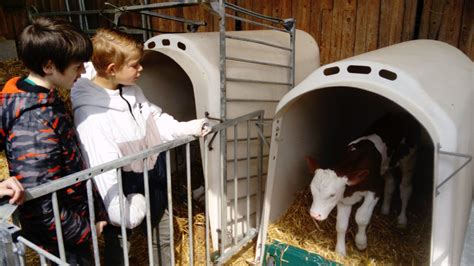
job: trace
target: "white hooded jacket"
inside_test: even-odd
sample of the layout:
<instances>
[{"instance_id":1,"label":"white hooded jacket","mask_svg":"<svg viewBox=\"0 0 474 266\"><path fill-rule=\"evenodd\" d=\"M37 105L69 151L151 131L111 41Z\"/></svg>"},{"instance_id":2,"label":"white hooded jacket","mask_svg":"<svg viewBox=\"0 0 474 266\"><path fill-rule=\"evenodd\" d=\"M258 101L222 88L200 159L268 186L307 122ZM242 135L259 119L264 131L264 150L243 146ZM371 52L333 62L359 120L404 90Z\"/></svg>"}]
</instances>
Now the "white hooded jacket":
<instances>
[{"instance_id":1,"label":"white hooded jacket","mask_svg":"<svg viewBox=\"0 0 474 266\"><path fill-rule=\"evenodd\" d=\"M192 135L199 136L206 120L202 119L193 120L188 122L179 122L146 99L141 89L137 86L124 86L120 89L111 90L100 87L87 78L81 78L75 83L71 93L71 98L73 106L75 123L82 146L83 152L88 161L90 167L96 166L133 153L138 152L158 144L173 140L184 135ZM94 179L109 215L110 222L114 225L121 225L119 202L119 193L116 169L97 176ZM140 194L129 194L124 200L125 211L124 220L127 228L133 228L141 223L146 214L146 205L144 196ZM123 170L139 173L143 172L143 164L140 160L122 168ZM149 158L148 169L152 169L156 161L156 155Z\"/></svg>"}]
</instances>

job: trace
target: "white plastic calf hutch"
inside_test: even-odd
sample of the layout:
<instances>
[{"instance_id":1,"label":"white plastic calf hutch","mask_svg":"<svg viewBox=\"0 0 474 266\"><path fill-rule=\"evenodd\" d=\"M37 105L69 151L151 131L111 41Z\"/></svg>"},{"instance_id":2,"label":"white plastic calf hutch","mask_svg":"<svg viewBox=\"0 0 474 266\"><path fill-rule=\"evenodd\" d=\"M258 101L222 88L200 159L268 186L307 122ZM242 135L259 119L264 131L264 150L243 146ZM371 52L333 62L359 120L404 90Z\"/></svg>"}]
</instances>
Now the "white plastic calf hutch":
<instances>
[{"instance_id":1,"label":"white plastic calf hutch","mask_svg":"<svg viewBox=\"0 0 474 266\"><path fill-rule=\"evenodd\" d=\"M139 83L148 99L181 121L204 117L207 112L209 119L221 117L221 102L219 56L219 32L208 33L164 34L151 38L145 44L146 52L143 61L144 70ZM289 91L289 69L270 65L254 64L243 61L228 60L226 62L227 90L226 118L231 119L258 110L264 109L266 121L272 119L276 106L283 95ZM287 66L291 60L290 53L279 48L259 44L228 39L226 43L226 56L246 60L252 60ZM319 51L316 43L310 35L301 31L296 31L295 82L297 84L319 66ZM220 227L219 188L220 168L219 139L212 144L213 148L209 155L210 215L211 229L214 248L217 249L217 231ZM236 38L251 39L283 47L289 47L290 43L288 34L276 31L241 31L225 33ZM239 181L239 198L256 192L256 178L252 178L251 191L247 192L244 180ZM234 82L230 79L267 80L282 84L272 84L244 82ZM246 158L246 142L238 143L237 158ZM227 161L233 161L233 143L228 141ZM247 165L243 160L238 166L238 175L245 176ZM239 199L238 216L245 213L245 201ZM233 212L232 195L228 196L227 213ZM258 146L251 144L251 156L256 156ZM252 176L256 175L257 165L252 163L250 171ZM271 126L269 122L265 130L267 138L270 138ZM227 167L228 181L233 175L233 167ZM255 213L255 196L252 196L252 208ZM230 129L227 134L229 140L234 134ZM252 137L257 138L257 132L253 130ZM231 184L227 182L228 190L232 191ZM239 133L247 131L239 126ZM263 165L267 166L267 159L264 157ZM264 154L268 154L268 148L264 148ZM252 143L257 143L256 139Z\"/></svg>"},{"instance_id":2,"label":"white plastic calf hutch","mask_svg":"<svg viewBox=\"0 0 474 266\"><path fill-rule=\"evenodd\" d=\"M432 154L424 154L424 172L430 175L419 184L425 190L433 207L432 212L430 264L439 265L459 265L472 199L472 187L473 177L469 161L474 149L472 138L473 62L456 48L442 42L427 40L418 40L398 44L327 65L318 69L282 98L277 108L273 124L269 164L262 219L262 225L257 246L257 261L261 259L267 236L268 225L285 212L294 199L295 192L309 186L312 176L308 173L304 159L305 155L313 155L323 165L336 157L350 140L362 133L375 119L390 111L405 111L411 113L425 129L422 146Z\"/></svg>"}]
</instances>

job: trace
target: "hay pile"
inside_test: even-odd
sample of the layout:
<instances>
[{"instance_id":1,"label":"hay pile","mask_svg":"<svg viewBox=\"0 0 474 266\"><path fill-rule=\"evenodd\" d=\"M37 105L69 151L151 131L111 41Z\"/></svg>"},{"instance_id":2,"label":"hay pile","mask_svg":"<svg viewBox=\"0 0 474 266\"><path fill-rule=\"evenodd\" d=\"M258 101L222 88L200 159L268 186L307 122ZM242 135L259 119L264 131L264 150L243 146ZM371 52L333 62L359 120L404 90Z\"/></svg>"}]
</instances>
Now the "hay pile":
<instances>
[{"instance_id":1,"label":"hay pile","mask_svg":"<svg viewBox=\"0 0 474 266\"><path fill-rule=\"evenodd\" d=\"M336 243L336 210L324 221L318 222L311 218L309 211L312 201L312 197L309 188L297 193L295 200L284 215L276 223L269 225L267 243L276 240L320 255L327 259L346 265L364 265L409 264L413 265L428 264L430 251L431 217L431 207L428 199L411 199L407 212L408 218L408 225L406 229L397 229L396 216L396 211L392 210L390 215L386 216L380 214L380 203L375 209L367 230L368 248L360 252L355 245L355 236L357 232L357 226L354 219L355 211L359 204L353 207L346 237L346 257L341 256L334 251ZM395 193L393 201L396 201L395 197Z\"/></svg>"}]
</instances>

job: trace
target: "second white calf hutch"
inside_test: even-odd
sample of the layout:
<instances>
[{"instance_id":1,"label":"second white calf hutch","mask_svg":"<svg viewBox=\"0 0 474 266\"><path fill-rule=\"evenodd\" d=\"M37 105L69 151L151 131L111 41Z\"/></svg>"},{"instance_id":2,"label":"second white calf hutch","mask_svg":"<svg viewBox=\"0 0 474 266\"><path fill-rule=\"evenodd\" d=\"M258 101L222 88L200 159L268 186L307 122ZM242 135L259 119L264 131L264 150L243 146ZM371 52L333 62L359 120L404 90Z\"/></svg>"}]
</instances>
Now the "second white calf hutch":
<instances>
[{"instance_id":1,"label":"second white calf hutch","mask_svg":"<svg viewBox=\"0 0 474 266\"><path fill-rule=\"evenodd\" d=\"M296 192L308 186L312 178L306 168L305 155L315 156L323 164L334 161L348 142L358 136L375 120L388 112L409 112L420 124L424 130L421 144L425 149L422 170L425 174L422 181L418 180L418 189L424 190L432 207L431 243L429 264L438 265L459 265L472 200L473 174L469 162L474 146L472 139L473 87L473 62L459 50L445 43L428 40L418 40L398 44L323 66L312 73L294 89L284 96L277 107L273 123L267 182L265 191L262 224L257 245L257 260L262 261L269 223L273 222L283 214L293 200Z\"/></svg>"},{"instance_id":2,"label":"second white calf hutch","mask_svg":"<svg viewBox=\"0 0 474 266\"><path fill-rule=\"evenodd\" d=\"M138 82L148 99L179 120L183 121L207 116L211 121L221 119L222 106L219 46L219 32L206 33L164 34L156 36L145 42L144 69ZM264 127L265 138L270 139L271 123L275 108L279 101L291 88L291 67L290 39L288 34L272 30L226 32L226 72L227 82L225 99L226 103L225 110L227 120L258 110L265 110ZM237 162L238 188L238 205L237 217L245 216L245 198L247 194L251 195L251 214L254 221L258 212L256 200L256 192L259 187L257 183L257 163L254 159L249 167L245 161L247 148L246 139L247 131L243 124L237 127L239 140L234 154L233 146L234 130L227 130L227 188L229 196L227 200L227 213L234 213L233 178L235 173L232 165L235 156ZM209 196L211 229L214 249L217 249L218 239L217 232L222 227L219 220L221 216L219 188L221 151L218 137L212 144L212 149L209 153L208 175L210 192ZM315 41L308 33L297 31L295 40L294 81L296 85L319 66L319 50ZM258 132L252 129L251 136L250 155L253 159L258 154ZM250 169L251 183L250 191L247 191L244 177L248 168ZM266 174L268 147L264 147L263 155L263 174ZM248 226L245 219L239 218L239 231ZM233 235L229 232L225 235ZM256 64L251 62L261 62Z\"/></svg>"}]
</instances>

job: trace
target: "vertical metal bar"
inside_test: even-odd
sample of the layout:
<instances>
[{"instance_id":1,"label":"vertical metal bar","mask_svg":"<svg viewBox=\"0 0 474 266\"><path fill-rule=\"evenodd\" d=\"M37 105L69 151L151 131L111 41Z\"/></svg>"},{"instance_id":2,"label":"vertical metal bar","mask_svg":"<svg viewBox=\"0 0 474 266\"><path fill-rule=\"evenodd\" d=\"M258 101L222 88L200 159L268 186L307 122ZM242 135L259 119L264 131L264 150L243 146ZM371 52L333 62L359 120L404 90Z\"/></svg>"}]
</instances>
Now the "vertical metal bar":
<instances>
[{"instance_id":1,"label":"vertical metal bar","mask_svg":"<svg viewBox=\"0 0 474 266\"><path fill-rule=\"evenodd\" d=\"M84 15L83 17L85 25L85 29L88 30L89 30L88 19L87 15ZM80 4L79 2L81 10L82 11L86 11L86 7L84 1L85 0L80 0Z\"/></svg>"},{"instance_id":2,"label":"vertical metal bar","mask_svg":"<svg viewBox=\"0 0 474 266\"><path fill-rule=\"evenodd\" d=\"M20 252L18 253L19 255L19 260L20 266L24 266L25 264L25 244L19 241L17 243L17 247Z\"/></svg>"},{"instance_id":3,"label":"vertical metal bar","mask_svg":"<svg viewBox=\"0 0 474 266\"><path fill-rule=\"evenodd\" d=\"M166 161L167 183L167 197L168 201L169 219L170 241L170 249L171 253L170 255L171 265L174 265L175 261L174 243L173 224L173 215L172 194L171 174L170 155L170 150L166 150Z\"/></svg>"},{"instance_id":4,"label":"vertical metal bar","mask_svg":"<svg viewBox=\"0 0 474 266\"><path fill-rule=\"evenodd\" d=\"M90 223L92 238L93 249L95 265L100 265L100 261L99 248L98 244L96 227L95 225L96 221L94 204L94 200L92 186L92 180L90 179L86 181L87 193L88 201L89 213Z\"/></svg>"},{"instance_id":5,"label":"vertical metal bar","mask_svg":"<svg viewBox=\"0 0 474 266\"><path fill-rule=\"evenodd\" d=\"M290 56L291 60L291 67L292 67L290 71L290 82L292 85L291 89L295 87L295 51L296 31L296 27L295 29L296 22L294 18L292 27L290 31L290 44L291 52Z\"/></svg>"},{"instance_id":6,"label":"vertical metal bar","mask_svg":"<svg viewBox=\"0 0 474 266\"><path fill-rule=\"evenodd\" d=\"M123 187L122 176L122 172L121 168L117 168L117 175L119 194L119 203L120 211L121 223L122 243L122 247L124 259L124 264L127 266L129 265L128 254L128 247L127 234L126 227L124 223L125 218L124 217L125 212L124 207L124 198Z\"/></svg>"},{"instance_id":7,"label":"vertical metal bar","mask_svg":"<svg viewBox=\"0 0 474 266\"><path fill-rule=\"evenodd\" d=\"M147 236L148 252L149 264L154 266L153 249L152 241L153 233L152 235L151 216L150 191L149 181L148 166L148 158L143 159L143 171L144 185L146 204L146 216Z\"/></svg>"},{"instance_id":8,"label":"vertical metal bar","mask_svg":"<svg viewBox=\"0 0 474 266\"><path fill-rule=\"evenodd\" d=\"M204 186L205 192L204 190L205 196L205 234L206 256L206 266L211 264L210 261L210 247L211 249L209 236L210 232L209 223L210 223L209 218L210 217L209 212L209 202L208 185L209 187L208 180L208 149L207 149L209 141L207 136L205 136L204 139Z\"/></svg>"},{"instance_id":9,"label":"vertical metal bar","mask_svg":"<svg viewBox=\"0 0 474 266\"><path fill-rule=\"evenodd\" d=\"M189 265L194 265L193 258L193 227L192 206L192 202L191 171L190 150L190 143L186 143L186 163L187 185L187 190L188 212L188 217L189 239Z\"/></svg>"},{"instance_id":10,"label":"vertical metal bar","mask_svg":"<svg viewBox=\"0 0 474 266\"><path fill-rule=\"evenodd\" d=\"M261 130L262 135L259 139L258 144L258 153L257 157L258 159L258 163L257 170L258 168L257 181L257 204L256 209L257 213L256 220L256 228L260 228L260 220L262 205L262 184L263 162L263 139L264 135L263 128L263 117L264 116L260 115L258 117L258 121L257 125Z\"/></svg>"},{"instance_id":11,"label":"vertical metal bar","mask_svg":"<svg viewBox=\"0 0 474 266\"><path fill-rule=\"evenodd\" d=\"M250 120L247 120L247 163L246 172L247 176L246 177L247 188L246 199L246 220L247 224L246 231L246 236L248 236L250 225L250 133L251 135L250 126Z\"/></svg>"},{"instance_id":12,"label":"vertical metal bar","mask_svg":"<svg viewBox=\"0 0 474 266\"><path fill-rule=\"evenodd\" d=\"M43 265L47 265L47 263L45 258L46 257L40 254L39 255L40 261L40 265L45 266Z\"/></svg>"},{"instance_id":13,"label":"vertical metal bar","mask_svg":"<svg viewBox=\"0 0 474 266\"><path fill-rule=\"evenodd\" d=\"M141 18L142 28L144 29L142 34L143 42L145 42L149 37L149 33L148 22L146 18L149 17L141 13ZM147 0L143 0L143 4L146 5L148 4L148 2Z\"/></svg>"},{"instance_id":14,"label":"vertical metal bar","mask_svg":"<svg viewBox=\"0 0 474 266\"><path fill-rule=\"evenodd\" d=\"M62 230L61 220L57 196L57 192L53 192L52 195L52 202L54 215L56 232L57 236L58 247L60 255L61 260L66 260L66 257L64 245Z\"/></svg>"},{"instance_id":15,"label":"vertical metal bar","mask_svg":"<svg viewBox=\"0 0 474 266\"><path fill-rule=\"evenodd\" d=\"M233 171L234 191L234 213L233 240L233 244L236 245L237 243L237 226L238 214L237 210L238 206L238 183L237 170L238 166L237 149L237 144L238 134L237 125L238 124L234 125L234 139L233 143L234 155Z\"/></svg>"},{"instance_id":16,"label":"vertical metal bar","mask_svg":"<svg viewBox=\"0 0 474 266\"><path fill-rule=\"evenodd\" d=\"M70 11L69 0L64 0L65 2L66 9L69 13ZM72 19L70 15L68 15L68 19L71 23L72 21Z\"/></svg>"},{"instance_id":17,"label":"vertical metal bar","mask_svg":"<svg viewBox=\"0 0 474 266\"><path fill-rule=\"evenodd\" d=\"M226 186L227 180L227 138L226 129L220 130L220 165L221 173L220 184L221 196L220 200L221 204L221 215L220 220L221 233L220 254L224 253L226 244L227 218L226 208L227 208ZM219 14L220 18L219 25L219 45L220 57L219 61L220 75L220 89L221 93L220 97L221 107L221 121L226 121L226 64L225 59L226 55L225 20L225 11L224 0L219 0Z\"/></svg>"},{"instance_id":18,"label":"vertical metal bar","mask_svg":"<svg viewBox=\"0 0 474 266\"><path fill-rule=\"evenodd\" d=\"M79 19L79 23L81 31L82 30L84 30L83 21L83 16L80 12L78 15ZM80 11L84 11L82 9L81 0L78 0L78 3Z\"/></svg>"}]
</instances>

